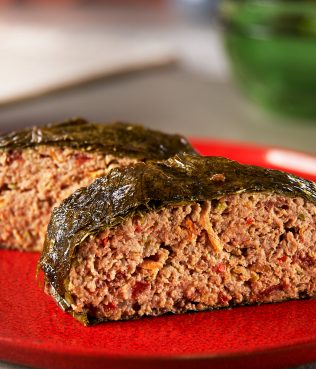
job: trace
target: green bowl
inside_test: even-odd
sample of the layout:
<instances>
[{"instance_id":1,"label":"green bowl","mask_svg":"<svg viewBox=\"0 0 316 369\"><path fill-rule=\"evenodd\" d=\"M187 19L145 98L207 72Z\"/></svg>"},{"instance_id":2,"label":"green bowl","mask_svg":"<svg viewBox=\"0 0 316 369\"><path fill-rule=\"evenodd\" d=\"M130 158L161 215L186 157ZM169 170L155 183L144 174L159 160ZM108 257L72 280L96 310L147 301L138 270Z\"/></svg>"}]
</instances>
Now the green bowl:
<instances>
[{"instance_id":1,"label":"green bowl","mask_svg":"<svg viewBox=\"0 0 316 369\"><path fill-rule=\"evenodd\" d=\"M316 1L256 1L246 0L242 1L222 0L221 11L225 32L225 44L231 60L233 74L243 91L252 99L264 106L275 111L291 115L315 118L316 114Z\"/></svg>"}]
</instances>

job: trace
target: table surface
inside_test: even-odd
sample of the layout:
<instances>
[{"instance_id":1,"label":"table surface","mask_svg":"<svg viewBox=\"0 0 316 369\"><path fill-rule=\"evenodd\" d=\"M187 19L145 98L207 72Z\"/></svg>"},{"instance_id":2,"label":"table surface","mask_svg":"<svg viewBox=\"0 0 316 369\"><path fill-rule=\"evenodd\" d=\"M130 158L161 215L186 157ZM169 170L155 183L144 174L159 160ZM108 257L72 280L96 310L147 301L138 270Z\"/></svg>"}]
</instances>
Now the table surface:
<instances>
[{"instance_id":1,"label":"table surface","mask_svg":"<svg viewBox=\"0 0 316 369\"><path fill-rule=\"evenodd\" d=\"M143 123L149 127L163 130L167 132L180 132L188 136L204 137L233 140L285 147L315 153L316 121L303 121L276 116L262 110L244 98L230 81L223 81L211 78L207 79L202 75L190 73L176 66L172 66L150 71L139 72L126 76L97 81L73 90L56 93L34 100L0 108L0 131L7 131L21 127L61 120L67 117L81 116L94 121L106 122L119 120Z\"/></svg>"}]
</instances>

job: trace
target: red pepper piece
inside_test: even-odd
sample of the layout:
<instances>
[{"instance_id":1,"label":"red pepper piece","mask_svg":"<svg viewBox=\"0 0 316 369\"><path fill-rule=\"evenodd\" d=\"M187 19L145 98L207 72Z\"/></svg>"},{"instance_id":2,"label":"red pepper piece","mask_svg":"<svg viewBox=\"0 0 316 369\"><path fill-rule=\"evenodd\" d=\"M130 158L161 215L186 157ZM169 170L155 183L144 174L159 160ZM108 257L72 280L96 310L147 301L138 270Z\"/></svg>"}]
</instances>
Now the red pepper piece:
<instances>
[{"instance_id":1,"label":"red pepper piece","mask_svg":"<svg viewBox=\"0 0 316 369\"><path fill-rule=\"evenodd\" d=\"M220 273L221 273L225 272L226 268L225 264L221 263L220 262L217 266L216 271Z\"/></svg>"},{"instance_id":2,"label":"red pepper piece","mask_svg":"<svg viewBox=\"0 0 316 369\"><path fill-rule=\"evenodd\" d=\"M99 245L104 247L107 246L108 241L108 237L106 237L104 238L99 240Z\"/></svg>"},{"instance_id":3,"label":"red pepper piece","mask_svg":"<svg viewBox=\"0 0 316 369\"><path fill-rule=\"evenodd\" d=\"M116 307L117 306L113 303L107 303L109 304L105 305L105 309L112 310L114 310Z\"/></svg>"},{"instance_id":4,"label":"red pepper piece","mask_svg":"<svg viewBox=\"0 0 316 369\"><path fill-rule=\"evenodd\" d=\"M279 284L271 286L267 288L260 292L261 295L266 296L267 296L274 292L279 290L283 290L283 285L284 284L280 283Z\"/></svg>"},{"instance_id":5,"label":"red pepper piece","mask_svg":"<svg viewBox=\"0 0 316 369\"><path fill-rule=\"evenodd\" d=\"M220 292L218 296L218 300L219 304L224 305L225 305L228 300L228 296L226 295L222 292Z\"/></svg>"},{"instance_id":6,"label":"red pepper piece","mask_svg":"<svg viewBox=\"0 0 316 369\"><path fill-rule=\"evenodd\" d=\"M147 289L149 285L149 283L145 282L136 282L133 288L132 293L132 297L135 298L137 297Z\"/></svg>"},{"instance_id":7,"label":"red pepper piece","mask_svg":"<svg viewBox=\"0 0 316 369\"><path fill-rule=\"evenodd\" d=\"M136 225L134 230L137 234L138 233L142 232L142 227L140 225Z\"/></svg>"},{"instance_id":8,"label":"red pepper piece","mask_svg":"<svg viewBox=\"0 0 316 369\"><path fill-rule=\"evenodd\" d=\"M22 161L22 153L19 151L14 151L8 156L7 161L7 163L10 164L15 161Z\"/></svg>"},{"instance_id":9,"label":"red pepper piece","mask_svg":"<svg viewBox=\"0 0 316 369\"><path fill-rule=\"evenodd\" d=\"M81 165L90 160L91 160L91 158L85 154L83 153L77 153L75 157L78 164Z\"/></svg>"},{"instance_id":10,"label":"red pepper piece","mask_svg":"<svg viewBox=\"0 0 316 369\"><path fill-rule=\"evenodd\" d=\"M288 255L283 255L282 257L278 258L278 263L281 264L286 261L288 257L286 256Z\"/></svg>"}]
</instances>

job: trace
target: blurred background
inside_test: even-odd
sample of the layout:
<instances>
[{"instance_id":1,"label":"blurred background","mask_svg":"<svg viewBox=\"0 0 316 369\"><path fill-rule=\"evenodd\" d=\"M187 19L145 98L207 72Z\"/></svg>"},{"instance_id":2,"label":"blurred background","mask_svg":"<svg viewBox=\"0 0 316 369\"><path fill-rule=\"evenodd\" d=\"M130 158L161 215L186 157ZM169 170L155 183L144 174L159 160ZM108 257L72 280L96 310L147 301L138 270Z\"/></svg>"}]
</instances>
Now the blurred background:
<instances>
[{"instance_id":1,"label":"blurred background","mask_svg":"<svg viewBox=\"0 0 316 369\"><path fill-rule=\"evenodd\" d=\"M290 148L316 154L316 1L194 0L114 0L110 1L72 0L0 0L0 131L4 132L25 126L38 125L76 116L99 122L122 120L140 123L169 132L180 132L189 136L250 142Z\"/></svg>"}]
</instances>

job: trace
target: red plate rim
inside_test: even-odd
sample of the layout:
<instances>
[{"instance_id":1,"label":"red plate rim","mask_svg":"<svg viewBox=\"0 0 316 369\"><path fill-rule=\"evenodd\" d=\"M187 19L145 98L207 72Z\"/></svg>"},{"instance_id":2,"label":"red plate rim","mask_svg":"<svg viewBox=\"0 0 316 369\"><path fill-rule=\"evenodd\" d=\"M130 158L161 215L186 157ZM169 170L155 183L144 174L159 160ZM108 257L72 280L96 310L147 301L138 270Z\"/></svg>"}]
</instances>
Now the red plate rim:
<instances>
[{"instance_id":1,"label":"red plate rim","mask_svg":"<svg viewBox=\"0 0 316 369\"><path fill-rule=\"evenodd\" d=\"M261 145L243 141L223 140L210 139L199 137L191 137L189 141L197 150L201 155L209 155L210 145L212 148L212 156L224 156L244 164L248 164L262 166L263 162L267 164L266 167L273 169L286 171L311 180L316 181L316 154L283 147L268 145ZM294 160L294 163L287 163L286 160ZM301 166L301 163L308 162L308 165ZM229 149L229 152L227 156L227 149ZM244 150L248 152L246 156Z\"/></svg>"}]
</instances>

